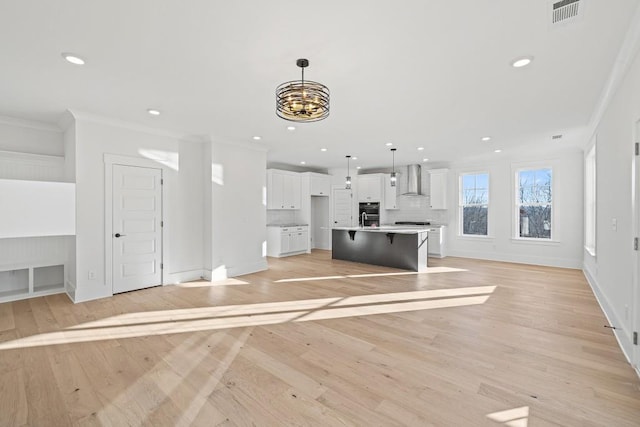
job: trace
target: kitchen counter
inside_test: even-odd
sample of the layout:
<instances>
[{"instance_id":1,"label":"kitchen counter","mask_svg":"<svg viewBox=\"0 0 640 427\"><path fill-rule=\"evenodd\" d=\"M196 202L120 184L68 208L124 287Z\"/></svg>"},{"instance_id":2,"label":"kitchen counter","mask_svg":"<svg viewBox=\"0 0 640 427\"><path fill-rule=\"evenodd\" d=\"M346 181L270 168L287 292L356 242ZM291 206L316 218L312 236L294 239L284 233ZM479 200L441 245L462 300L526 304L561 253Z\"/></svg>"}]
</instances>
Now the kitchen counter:
<instances>
[{"instance_id":1,"label":"kitchen counter","mask_svg":"<svg viewBox=\"0 0 640 427\"><path fill-rule=\"evenodd\" d=\"M427 245L429 226L389 226L387 227L336 227L332 229L332 258L342 260L378 265L403 269L420 272L426 271L428 249Z\"/></svg>"},{"instance_id":2,"label":"kitchen counter","mask_svg":"<svg viewBox=\"0 0 640 427\"><path fill-rule=\"evenodd\" d=\"M361 231L375 233L385 233L408 234L414 234L428 231L434 227L428 226L390 226L370 227L333 227L334 230Z\"/></svg>"},{"instance_id":3,"label":"kitchen counter","mask_svg":"<svg viewBox=\"0 0 640 427\"><path fill-rule=\"evenodd\" d=\"M291 223L289 224L267 224L267 227L297 227L308 226L308 224L303 224Z\"/></svg>"}]
</instances>

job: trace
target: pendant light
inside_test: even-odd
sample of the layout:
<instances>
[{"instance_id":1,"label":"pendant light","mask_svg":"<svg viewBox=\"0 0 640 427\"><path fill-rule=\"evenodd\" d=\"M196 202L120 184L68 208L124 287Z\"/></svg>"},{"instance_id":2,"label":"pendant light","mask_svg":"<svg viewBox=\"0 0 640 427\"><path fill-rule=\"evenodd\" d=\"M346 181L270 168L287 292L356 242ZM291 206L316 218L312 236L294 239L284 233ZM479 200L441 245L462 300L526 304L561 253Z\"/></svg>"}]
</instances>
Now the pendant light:
<instances>
[{"instance_id":1,"label":"pendant light","mask_svg":"<svg viewBox=\"0 0 640 427\"><path fill-rule=\"evenodd\" d=\"M296 61L296 65L301 68L301 72L302 76L301 80L295 80L283 83L276 88L276 114L283 119L296 122L313 122L325 119L329 114L329 100L330 96L328 87L318 82L304 79L304 69L309 66L309 60L302 58Z\"/></svg>"},{"instance_id":2,"label":"pendant light","mask_svg":"<svg viewBox=\"0 0 640 427\"><path fill-rule=\"evenodd\" d=\"M395 154L396 148L389 149L392 153L393 158L392 162L393 167L392 172L390 176L390 186L392 187L396 187L397 177L395 170Z\"/></svg>"},{"instance_id":3,"label":"pendant light","mask_svg":"<svg viewBox=\"0 0 640 427\"><path fill-rule=\"evenodd\" d=\"M351 156L349 155L346 156L347 160L347 174L345 182L345 189L351 189L351 179L349 165L350 160Z\"/></svg>"}]
</instances>

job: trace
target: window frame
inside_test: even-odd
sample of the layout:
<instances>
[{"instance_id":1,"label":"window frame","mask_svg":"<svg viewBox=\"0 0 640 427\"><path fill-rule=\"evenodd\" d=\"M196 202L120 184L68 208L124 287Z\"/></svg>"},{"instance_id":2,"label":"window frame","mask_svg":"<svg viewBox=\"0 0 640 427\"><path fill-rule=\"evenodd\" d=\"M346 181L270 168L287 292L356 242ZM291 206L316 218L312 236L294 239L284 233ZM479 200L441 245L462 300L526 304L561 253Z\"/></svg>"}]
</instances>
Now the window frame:
<instances>
[{"instance_id":1,"label":"window frame","mask_svg":"<svg viewBox=\"0 0 640 427\"><path fill-rule=\"evenodd\" d=\"M538 163L522 164L513 169L513 228L512 239L517 241L526 242L535 242L539 243L550 242L557 242L556 237L557 233L555 229L556 204L555 199L556 192L555 185L556 180L554 166L549 163L546 162L542 163ZM547 169L551 170L551 200L550 235L548 238L542 237L526 237L520 236L520 205L521 207L519 194L520 190L520 173L526 171L537 171L537 170ZM536 206L534 205L523 205L526 206Z\"/></svg>"},{"instance_id":2,"label":"window frame","mask_svg":"<svg viewBox=\"0 0 640 427\"><path fill-rule=\"evenodd\" d=\"M458 236L463 238L482 239L491 238L490 216L491 194L491 175L489 171L485 170L481 170L477 171L467 171L458 173ZM463 182L464 176L468 176L471 175L487 175L487 204L476 204L468 205L463 204L463 197L464 187ZM486 206L487 210L487 230L486 234L464 234L464 225L463 223L464 219L463 210L465 206ZM477 189L475 186L473 190Z\"/></svg>"}]
</instances>

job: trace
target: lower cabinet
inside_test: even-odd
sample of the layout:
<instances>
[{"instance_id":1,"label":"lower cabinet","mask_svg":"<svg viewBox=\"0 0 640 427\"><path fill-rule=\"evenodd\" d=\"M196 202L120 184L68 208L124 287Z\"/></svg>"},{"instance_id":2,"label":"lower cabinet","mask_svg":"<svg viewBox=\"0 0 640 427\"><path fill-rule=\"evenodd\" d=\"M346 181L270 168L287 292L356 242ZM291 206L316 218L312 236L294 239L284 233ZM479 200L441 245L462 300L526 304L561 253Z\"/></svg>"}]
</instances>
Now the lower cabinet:
<instances>
[{"instance_id":1,"label":"lower cabinet","mask_svg":"<svg viewBox=\"0 0 640 427\"><path fill-rule=\"evenodd\" d=\"M433 257L440 258L444 258L446 255L446 228L444 225L439 227L434 227L428 231L428 239L427 243L428 247L428 256Z\"/></svg>"},{"instance_id":2,"label":"lower cabinet","mask_svg":"<svg viewBox=\"0 0 640 427\"><path fill-rule=\"evenodd\" d=\"M309 248L309 235L308 226L269 226L267 229L267 256L278 257L300 254L307 252Z\"/></svg>"}]
</instances>

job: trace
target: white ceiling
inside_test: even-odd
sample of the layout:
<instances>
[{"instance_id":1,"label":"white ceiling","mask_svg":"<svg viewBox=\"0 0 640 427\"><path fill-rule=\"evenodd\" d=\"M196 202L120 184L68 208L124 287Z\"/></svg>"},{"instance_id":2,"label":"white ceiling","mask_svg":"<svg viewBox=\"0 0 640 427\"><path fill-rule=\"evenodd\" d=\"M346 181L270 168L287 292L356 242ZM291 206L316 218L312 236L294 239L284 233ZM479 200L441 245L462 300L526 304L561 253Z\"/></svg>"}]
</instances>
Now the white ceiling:
<instances>
[{"instance_id":1,"label":"white ceiling","mask_svg":"<svg viewBox=\"0 0 640 427\"><path fill-rule=\"evenodd\" d=\"M583 21L560 27L550 26L547 0L365 1L325 1L103 0L0 1L0 115L57 123L65 109L74 109L191 135L210 135L216 139L267 146L269 161L322 168L345 167L345 154L359 156L355 164L368 168L388 166L392 158L385 143L392 142L397 149L396 164L414 163L427 156L432 161L451 161L464 156L485 155L498 147L506 151L533 144L547 144L554 133L566 135L558 144L582 144L582 132L589 123L639 0L582 0L587 8ZM301 76L295 59L303 57L311 60L304 77L324 83L331 89L331 115L322 122L299 124L293 133L285 129L292 124L275 116L275 86ZM73 66L61 59L61 52L76 52L88 61L85 66ZM524 54L536 57L530 67L513 69L509 61ZM153 118L145 112L149 107L161 110L163 115ZM489 143L479 141L485 134L493 137ZM262 141L252 141L253 135L261 135Z\"/></svg>"}]
</instances>

